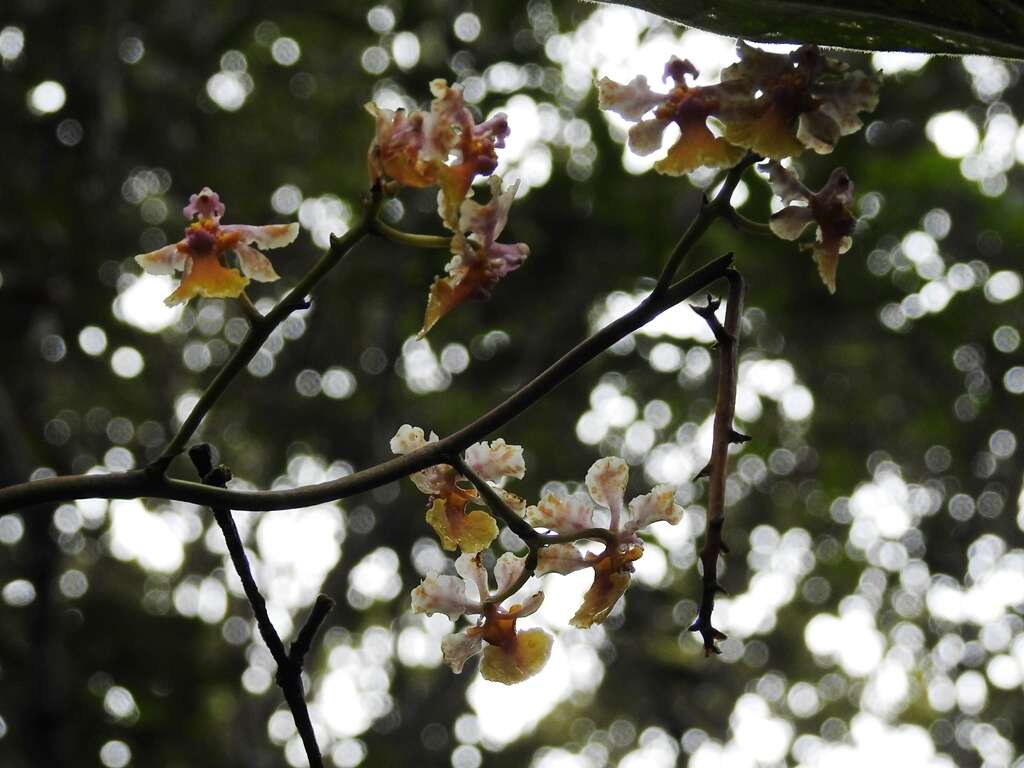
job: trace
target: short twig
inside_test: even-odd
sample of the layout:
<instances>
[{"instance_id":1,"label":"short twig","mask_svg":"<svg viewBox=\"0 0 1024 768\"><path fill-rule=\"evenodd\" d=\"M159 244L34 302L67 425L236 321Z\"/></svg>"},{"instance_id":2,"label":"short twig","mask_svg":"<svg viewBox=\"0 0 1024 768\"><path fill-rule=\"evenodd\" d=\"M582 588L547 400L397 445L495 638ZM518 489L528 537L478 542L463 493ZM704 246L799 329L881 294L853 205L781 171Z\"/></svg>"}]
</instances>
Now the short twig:
<instances>
[{"instance_id":1,"label":"short twig","mask_svg":"<svg viewBox=\"0 0 1024 768\"><path fill-rule=\"evenodd\" d=\"M720 323L714 313L720 304L709 297L707 307L692 307L708 324L718 344L719 362L718 388L714 422L711 461L697 477L707 474L709 478L705 541L700 554L703 571L702 597L697 617L689 630L701 633L706 655L721 653L716 642L727 637L711 624L716 593L725 591L717 580L717 566L720 553L728 551L722 540L722 530L725 518L724 501L726 480L728 469L728 450L730 443L745 442L750 439L733 428L737 380L738 344L745 288L744 281L737 271L730 269L726 271L729 287L725 324Z\"/></svg>"},{"instance_id":2,"label":"short twig","mask_svg":"<svg viewBox=\"0 0 1024 768\"><path fill-rule=\"evenodd\" d=\"M288 652L269 617L265 601L255 581L242 541L230 510L222 507L213 507L213 515L224 536L233 565L240 579L256 620L259 631L277 666L276 682L282 690L304 745L310 768L322 768L323 763L305 700L302 678L303 661L319 628L333 606L333 601L322 594L318 597L310 614ZM190 449L189 455L204 484L223 488L231 476L230 470L223 465L213 466L210 445L200 444Z\"/></svg>"}]
</instances>

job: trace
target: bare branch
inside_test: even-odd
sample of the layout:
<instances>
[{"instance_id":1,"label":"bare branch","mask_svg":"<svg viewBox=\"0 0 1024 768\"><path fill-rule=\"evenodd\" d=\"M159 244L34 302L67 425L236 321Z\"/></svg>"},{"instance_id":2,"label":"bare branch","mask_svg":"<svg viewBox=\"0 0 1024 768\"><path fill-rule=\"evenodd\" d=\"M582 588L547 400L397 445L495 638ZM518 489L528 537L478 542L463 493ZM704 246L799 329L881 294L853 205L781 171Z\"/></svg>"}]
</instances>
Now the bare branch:
<instances>
[{"instance_id":1,"label":"bare branch","mask_svg":"<svg viewBox=\"0 0 1024 768\"><path fill-rule=\"evenodd\" d=\"M224 536L233 565L240 579L256 620L259 631L277 665L276 682L282 690L304 745L310 768L322 768L323 763L305 700L302 679L302 665L316 632L333 606L333 601L323 595L319 596L310 615L291 648L291 653L287 652L268 614L265 601L256 583L242 542L230 510L223 507L213 507L214 517ZM230 478L230 471L223 465L213 466L210 446L201 443L190 450L189 455L198 473L206 484L223 487Z\"/></svg>"},{"instance_id":2,"label":"bare branch","mask_svg":"<svg viewBox=\"0 0 1024 768\"><path fill-rule=\"evenodd\" d=\"M750 438L735 431L733 425L736 398L738 345L745 289L744 281L737 271L730 269L726 273L729 283L729 290L725 323L721 325L714 313L720 302L709 299L706 307L694 307L695 311L705 319L718 342L719 362L718 388L713 431L712 455L709 464L697 477L708 471L709 477L705 541L700 554L703 571L702 598L697 617L689 630L701 633L706 655L720 653L716 642L727 637L711 624L716 593L725 591L717 580L717 565L720 554L727 549L722 540L722 530L725 518L724 501L726 480L728 469L728 448L731 443L742 442Z\"/></svg>"}]
</instances>

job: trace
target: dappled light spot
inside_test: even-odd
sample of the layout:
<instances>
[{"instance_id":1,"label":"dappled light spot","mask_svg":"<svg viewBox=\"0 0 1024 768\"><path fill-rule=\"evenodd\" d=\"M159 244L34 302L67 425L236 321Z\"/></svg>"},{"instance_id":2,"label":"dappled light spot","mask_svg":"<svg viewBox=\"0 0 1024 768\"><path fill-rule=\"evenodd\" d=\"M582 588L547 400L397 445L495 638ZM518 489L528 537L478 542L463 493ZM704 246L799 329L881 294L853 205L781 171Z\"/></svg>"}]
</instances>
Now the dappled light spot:
<instances>
[{"instance_id":1,"label":"dappled light spot","mask_svg":"<svg viewBox=\"0 0 1024 768\"><path fill-rule=\"evenodd\" d=\"M57 112L64 106L66 99L66 93L64 88L58 81L48 80L40 83L31 89L28 94L27 99L29 110L36 115L44 115Z\"/></svg>"},{"instance_id":2,"label":"dappled light spot","mask_svg":"<svg viewBox=\"0 0 1024 768\"><path fill-rule=\"evenodd\" d=\"M937 114L930 118L925 127L925 133L943 156L950 158L962 158L967 156L978 146L980 138L978 129L973 122L965 113L958 111L952 111Z\"/></svg>"}]
</instances>

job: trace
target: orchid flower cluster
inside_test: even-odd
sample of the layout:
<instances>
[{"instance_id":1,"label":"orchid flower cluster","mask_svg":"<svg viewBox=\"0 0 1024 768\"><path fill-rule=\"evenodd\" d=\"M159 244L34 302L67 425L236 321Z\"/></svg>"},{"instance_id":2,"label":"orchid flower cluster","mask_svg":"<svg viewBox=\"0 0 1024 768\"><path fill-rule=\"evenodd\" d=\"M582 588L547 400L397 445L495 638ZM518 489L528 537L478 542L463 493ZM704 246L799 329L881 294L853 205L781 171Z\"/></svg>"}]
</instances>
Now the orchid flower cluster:
<instances>
[{"instance_id":1,"label":"orchid flower cluster","mask_svg":"<svg viewBox=\"0 0 1024 768\"><path fill-rule=\"evenodd\" d=\"M683 514L672 485L659 485L625 503L629 467L621 458L604 457L589 467L582 490L569 494L548 491L534 506L504 488L506 481L526 476L522 448L499 439L470 445L456 467L440 463L412 473L410 479L427 500L425 517L445 550L461 552L454 565L457 575L429 573L411 595L415 612L477 617L474 624L442 640L443 659L457 673L473 654L482 653L481 673L487 679L512 685L539 672L550 654L553 638L541 628L517 630L517 621L536 613L544 598L541 589L505 607L532 578L592 569L594 579L569 623L583 629L605 621L630 584L633 564L645 551L640 531L657 522L677 523ZM853 71L808 45L779 55L738 43L739 62L724 69L718 84L696 86L697 71L691 62L672 56L662 78L672 84L667 93L654 92L641 74L624 85L605 78L598 83L600 105L635 123L628 133L629 148L645 156L659 149L665 129L674 122L682 133L654 169L678 176L701 167L745 169L751 154L764 159L769 184L784 205L768 222L773 234L796 241L811 224L816 226L816 241L810 247L824 283L834 292L838 257L849 249L856 221L851 212L853 185L845 170L837 167L821 190L810 191L782 161L810 149L819 154L831 153L839 138L861 128L859 114L877 106L879 82L875 76ZM530 253L526 243L498 243L519 185L505 186L495 170L510 129L504 112L478 123L458 87L438 78L429 85L433 97L428 110L393 110L366 104L376 124L367 159L374 196L360 235L375 233L413 244L438 245L439 239L398 232L375 219L381 196L406 188L437 188L438 211L452 258L430 288L420 336L467 299L487 298L502 278L519 267ZM258 226L220 223L226 209L218 194L206 186L182 210L188 222L183 240L135 258L145 271L155 274L184 273L180 283L165 301L171 306L195 297L242 298L249 281L270 282L279 277L261 250L289 245L298 235L298 223ZM406 423L389 442L393 454L411 454L439 441L437 435ZM485 557L499 533L496 516L520 534L528 553ZM483 204L473 199L473 183L488 177L490 200ZM484 562L493 562L494 590ZM586 541L603 543L603 549L580 546Z\"/></svg>"},{"instance_id":2,"label":"orchid flower cluster","mask_svg":"<svg viewBox=\"0 0 1024 768\"><path fill-rule=\"evenodd\" d=\"M375 119L377 129L367 157L371 181L383 184L386 190L396 192L402 187L426 188L438 186L438 212L444 226L453 233L450 249L453 256L445 267L445 275L436 277L430 289L421 335L425 335L440 318L468 299L487 299L498 281L519 267L530 253L525 243L505 244L496 242L507 222L508 214L518 188L518 181L503 192L502 178L492 174L497 166L497 149L502 148L510 130L506 115L500 112L478 124L464 101L461 86L449 86L444 79L435 79L429 86L434 97L429 112L382 109L371 103L365 106ZM472 200L472 183L477 176L490 176L491 201L483 205Z\"/></svg>"},{"instance_id":3,"label":"orchid flower cluster","mask_svg":"<svg viewBox=\"0 0 1024 768\"><path fill-rule=\"evenodd\" d=\"M604 77L598 84L600 105L635 123L628 132L628 147L640 155L650 155L661 147L663 131L673 122L681 129L680 137L654 166L657 172L678 176L701 167L726 168L735 165L748 150L769 159L767 169L772 190L790 205L772 216L769 226L777 236L795 241L809 224L817 223L817 239L810 247L824 284L835 292L838 257L849 249L855 220L850 210L853 186L844 169L835 169L828 183L819 192L810 191L779 163L810 149L819 154L831 153L840 138L861 128L859 113L873 110L878 103L879 78L849 69L844 63L825 57L815 45L805 45L789 53L775 54L740 43L737 48L739 62L722 70L720 83L704 86L689 85L687 78L695 79L700 74L689 61L672 56L664 68L663 81L671 80L674 86L665 94L653 91L642 74L624 85ZM712 120L719 136L708 126Z\"/></svg>"},{"instance_id":4,"label":"orchid flower cluster","mask_svg":"<svg viewBox=\"0 0 1024 768\"><path fill-rule=\"evenodd\" d=\"M426 518L446 550L462 549L454 567L459 577L431 572L412 593L412 610L428 614L445 613L453 622L463 615L478 616L476 624L442 639L443 659L458 674L469 657L482 651L481 675L488 680L511 684L527 679L542 669L550 653L553 638L541 628L518 631L515 622L536 612L543 600L543 591L536 591L524 601L505 608L502 604L513 597L532 575L567 574L589 568L594 570L593 581L570 623L580 629L604 622L629 585L634 562L643 554L643 543L637 532L656 522L678 523L684 510L675 502L675 487L663 484L625 504L628 467L622 458L608 457L597 460L586 474L587 493L547 493L538 504L527 507L522 499L500 487L506 478L521 478L526 474L521 448L501 440L474 444L466 450L465 461L470 470L495 491L511 513L525 518L531 526L546 532L527 542L531 554L522 558L508 551L496 559L494 570L496 589L491 592L482 554L499 534L496 520L483 509L466 510L471 503L481 504L480 496L454 467L438 464L413 474L410 478L418 490L428 497ZM433 432L428 439L421 428L403 424L390 443L395 454L408 454L438 439ZM575 544L576 540L602 540L605 545L601 553L584 552Z\"/></svg>"},{"instance_id":5,"label":"orchid flower cluster","mask_svg":"<svg viewBox=\"0 0 1024 768\"><path fill-rule=\"evenodd\" d=\"M438 78L429 84L434 97L429 112L382 109L371 103L365 106L375 119L376 130L367 155L370 181L392 195L404 187L438 187L438 210L442 223L452 234L450 241L451 258L430 288L420 336L426 334L440 318L467 300L488 298L498 281L522 265L530 251L526 243L498 243L519 186L517 182L504 189L501 177L492 174L497 166L497 153L510 133L506 115L501 112L478 124L464 101L461 88ZM251 245L269 249L291 244L298 234L298 223L261 226L220 224L225 208L217 193L206 187L192 197L182 213L190 222L181 241L134 258L147 273L162 275L184 272L181 283L165 302L172 306L195 297L234 298L241 297L249 281L270 282L279 277L266 257ZM491 200L483 204L472 199L472 186L477 177L489 177ZM227 258L234 253L237 268Z\"/></svg>"}]
</instances>

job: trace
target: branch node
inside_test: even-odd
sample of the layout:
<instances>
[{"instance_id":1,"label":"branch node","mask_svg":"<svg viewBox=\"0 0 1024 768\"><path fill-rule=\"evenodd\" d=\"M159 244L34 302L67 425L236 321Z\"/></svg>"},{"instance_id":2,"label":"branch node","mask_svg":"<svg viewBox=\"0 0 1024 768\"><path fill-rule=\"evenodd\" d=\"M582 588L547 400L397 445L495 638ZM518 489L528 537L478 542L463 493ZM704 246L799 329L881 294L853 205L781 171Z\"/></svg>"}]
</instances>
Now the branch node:
<instances>
[{"instance_id":1,"label":"branch node","mask_svg":"<svg viewBox=\"0 0 1024 768\"><path fill-rule=\"evenodd\" d=\"M729 434L729 442L733 444L742 444L750 441L752 437L734 429L730 429Z\"/></svg>"},{"instance_id":2,"label":"branch node","mask_svg":"<svg viewBox=\"0 0 1024 768\"><path fill-rule=\"evenodd\" d=\"M289 660L300 670L305 656L309 651L316 634L335 605L334 600L323 594L319 594L311 610L296 639L292 644L289 651Z\"/></svg>"}]
</instances>

